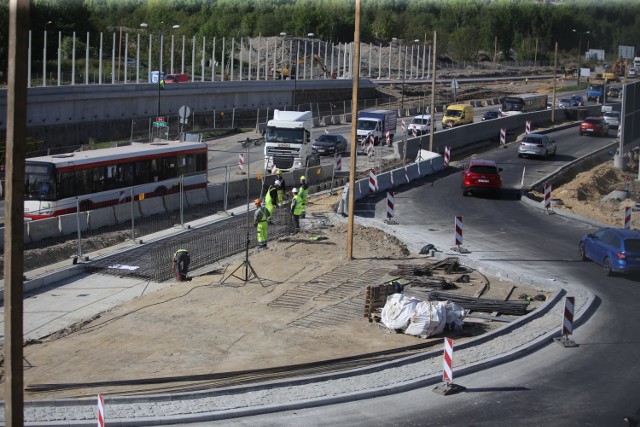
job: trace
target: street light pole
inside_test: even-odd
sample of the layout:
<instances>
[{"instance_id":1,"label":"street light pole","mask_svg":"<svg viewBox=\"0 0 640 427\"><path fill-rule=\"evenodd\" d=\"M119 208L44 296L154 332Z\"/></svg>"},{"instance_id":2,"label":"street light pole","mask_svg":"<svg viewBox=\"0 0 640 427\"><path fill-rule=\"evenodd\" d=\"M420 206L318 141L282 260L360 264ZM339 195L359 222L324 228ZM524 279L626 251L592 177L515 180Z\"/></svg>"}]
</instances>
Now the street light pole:
<instances>
[{"instance_id":1,"label":"street light pole","mask_svg":"<svg viewBox=\"0 0 640 427\"><path fill-rule=\"evenodd\" d=\"M44 36L43 57L43 86L46 86L46 73L47 51L47 27L48 25L53 23L53 21L49 21L45 23L44 32Z\"/></svg>"},{"instance_id":2,"label":"street light pole","mask_svg":"<svg viewBox=\"0 0 640 427\"><path fill-rule=\"evenodd\" d=\"M579 35L579 43L577 59L577 84L579 87L580 81L580 66L581 46L581 38L583 34L586 35L590 34L590 31L580 32L575 29L571 30Z\"/></svg>"}]
</instances>

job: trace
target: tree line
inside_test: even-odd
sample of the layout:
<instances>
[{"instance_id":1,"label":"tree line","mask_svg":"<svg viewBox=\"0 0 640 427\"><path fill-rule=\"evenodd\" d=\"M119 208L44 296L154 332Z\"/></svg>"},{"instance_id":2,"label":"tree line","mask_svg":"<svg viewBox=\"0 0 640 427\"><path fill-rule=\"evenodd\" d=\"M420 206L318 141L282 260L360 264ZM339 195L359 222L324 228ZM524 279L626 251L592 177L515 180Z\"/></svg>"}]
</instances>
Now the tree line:
<instances>
[{"instance_id":1,"label":"tree line","mask_svg":"<svg viewBox=\"0 0 640 427\"><path fill-rule=\"evenodd\" d=\"M361 42L387 45L393 39L430 42L434 30L438 32L437 51L457 61L475 61L484 57L493 58L494 52L500 52L499 60L550 60L556 41L560 51L576 55L580 43L583 53L588 48L603 49L609 58L616 58L619 45L636 46L640 31L640 2L629 0L567 0L561 1L502 0L362 0ZM122 31L139 32L141 23L146 23L149 31L159 33L176 24L181 27L171 33L177 36L231 38L286 35L303 37L312 32L317 39L333 43L353 42L355 15L355 0L58 0L32 0L30 29L37 35L45 30L69 37L74 31L78 34ZM0 3L1 68L6 71L7 52L8 5L6 1ZM35 53L42 49L42 37L33 36L33 49Z\"/></svg>"}]
</instances>

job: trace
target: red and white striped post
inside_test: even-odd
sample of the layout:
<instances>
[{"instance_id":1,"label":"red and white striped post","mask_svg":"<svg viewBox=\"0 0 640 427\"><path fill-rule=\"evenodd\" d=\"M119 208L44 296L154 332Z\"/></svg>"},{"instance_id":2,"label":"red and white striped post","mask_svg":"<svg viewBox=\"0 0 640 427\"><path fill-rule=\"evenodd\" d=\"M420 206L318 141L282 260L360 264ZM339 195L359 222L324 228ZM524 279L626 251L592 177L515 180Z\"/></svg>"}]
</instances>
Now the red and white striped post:
<instances>
[{"instance_id":1,"label":"red and white striped post","mask_svg":"<svg viewBox=\"0 0 640 427\"><path fill-rule=\"evenodd\" d=\"M443 366L443 381L449 384L453 381L452 361L453 353L453 340L450 338L445 338L444 341Z\"/></svg>"},{"instance_id":2,"label":"red and white striped post","mask_svg":"<svg viewBox=\"0 0 640 427\"><path fill-rule=\"evenodd\" d=\"M401 120L401 128L403 135L406 133L406 124L404 120Z\"/></svg>"},{"instance_id":3,"label":"red and white striped post","mask_svg":"<svg viewBox=\"0 0 640 427\"><path fill-rule=\"evenodd\" d=\"M459 248L463 243L463 217L461 216L456 216L455 219L455 245Z\"/></svg>"},{"instance_id":4,"label":"red and white striped post","mask_svg":"<svg viewBox=\"0 0 640 427\"><path fill-rule=\"evenodd\" d=\"M625 207L624 218L624 229L631 229L631 217L632 207Z\"/></svg>"},{"instance_id":5,"label":"red and white striped post","mask_svg":"<svg viewBox=\"0 0 640 427\"><path fill-rule=\"evenodd\" d=\"M551 203L551 196L552 188L551 184L547 183L544 186L544 208L548 210L550 209Z\"/></svg>"},{"instance_id":6,"label":"red and white striped post","mask_svg":"<svg viewBox=\"0 0 640 427\"><path fill-rule=\"evenodd\" d=\"M449 146L445 146L444 156L443 161L445 167L449 166L450 161L450 157L451 147Z\"/></svg>"},{"instance_id":7,"label":"red and white striped post","mask_svg":"<svg viewBox=\"0 0 640 427\"><path fill-rule=\"evenodd\" d=\"M271 168L271 173L272 175L276 173L277 169L276 165L274 163Z\"/></svg>"},{"instance_id":8,"label":"red and white striped post","mask_svg":"<svg viewBox=\"0 0 640 427\"><path fill-rule=\"evenodd\" d=\"M390 132L388 129L385 134L386 144L389 146L391 146L391 141Z\"/></svg>"},{"instance_id":9,"label":"red and white striped post","mask_svg":"<svg viewBox=\"0 0 640 427\"><path fill-rule=\"evenodd\" d=\"M341 163L342 165L341 156L342 158L341 153L336 152L335 157L335 171L341 171Z\"/></svg>"},{"instance_id":10,"label":"red and white striped post","mask_svg":"<svg viewBox=\"0 0 640 427\"><path fill-rule=\"evenodd\" d=\"M330 134L329 133L328 129L325 129L324 133L326 134Z\"/></svg>"},{"instance_id":11,"label":"red and white striped post","mask_svg":"<svg viewBox=\"0 0 640 427\"><path fill-rule=\"evenodd\" d=\"M98 415L97 426L99 427L103 427L105 426L104 407L104 401L103 397L99 394L97 396L97 403Z\"/></svg>"},{"instance_id":12,"label":"red and white striped post","mask_svg":"<svg viewBox=\"0 0 640 427\"><path fill-rule=\"evenodd\" d=\"M369 192L372 193L376 192L376 191L378 187L377 182L377 177L374 169L370 169L369 180Z\"/></svg>"},{"instance_id":13,"label":"red and white striped post","mask_svg":"<svg viewBox=\"0 0 640 427\"><path fill-rule=\"evenodd\" d=\"M500 145L503 145L503 147L506 143L506 130L505 128L501 128L500 131Z\"/></svg>"},{"instance_id":14,"label":"red and white striped post","mask_svg":"<svg viewBox=\"0 0 640 427\"><path fill-rule=\"evenodd\" d=\"M525 132L527 135L531 133L531 123L532 125L531 121L526 121L526 125Z\"/></svg>"},{"instance_id":15,"label":"red and white striped post","mask_svg":"<svg viewBox=\"0 0 640 427\"><path fill-rule=\"evenodd\" d=\"M394 194L392 191L388 191L390 192L387 192L387 222L391 222L393 220L394 212Z\"/></svg>"},{"instance_id":16,"label":"red and white striped post","mask_svg":"<svg viewBox=\"0 0 640 427\"><path fill-rule=\"evenodd\" d=\"M574 313L575 301L575 297L567 296L565 300L565 305L563 313L562 326L561 333L561 337L554 338L554 340L565 347L577 347L576 343L568 338L568 337L573 331Z\"/></svg>"},{"instance_id":17,"label":"red and white striped post","mask_svg":"<svg viewBox=\"0 0 640 427\"><path fill-rule=\"evenodd\" d=\"M459 385L453 384L453 372L452 368L453 352L453 340L450 338L444 338L443 367L443 383L435 387L433 391L445 395L457 393L466 390L466 388Z\"/></svg>"},{"instance_id":18,"label":"red and white striped post","mask_svg":"<svg viewBox=\"0 0 640 427\"><path fill-rule=\"evenodd\" d=\"M245 173L244 168L244 154L239 154L239 158L238 171L240 174L244 174Z\"/></svg>"},{"instance_id":19,"label":"red and white striped post","mask_svg":"<svg viewBox=\"0 0 640 427\"><path fill-rule=\"evenodd\" d=\"M620 123L617 130L617 138L620 139L622 135L622 123Z\"/></svg>"}]
</instances>

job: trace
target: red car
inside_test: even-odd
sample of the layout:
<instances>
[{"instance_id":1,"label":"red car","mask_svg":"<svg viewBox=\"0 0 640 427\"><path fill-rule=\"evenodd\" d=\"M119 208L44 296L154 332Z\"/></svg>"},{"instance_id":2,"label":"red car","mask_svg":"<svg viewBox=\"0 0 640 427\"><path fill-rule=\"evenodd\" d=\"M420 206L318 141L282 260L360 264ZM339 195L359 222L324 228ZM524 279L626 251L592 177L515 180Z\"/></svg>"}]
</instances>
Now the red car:
<instances>
[{"instance_id":1,"label":"red car","mask_svg":"<svg viewBox=\"0 0 640 427\"><path fill-rule=\"evenodd\" d=\"M579 130L579 134L582 135L586 134L589 135L607 136L609 132L609 126L606 122L602 117L587 117L580 125Z\"/></svg>"},{"instance_id":2,"label":"red car","mask_svg":"<svg viewBox=\"0 0 640 427\"><path fill-rule=\"evenodd\" d=\"M187 74L179 73L177 74L167 74L164 79L165 84L174 83L190 82L189 81L189 77Z\"/></svg>"},{"instance_id":3,"label":"red car","mask_svg":"<svg viewBox=\"0 0 640 427\"><path fill-rule=\"evenodd\" d=\"M500 173L503 169L498 167L494 161L488 160L471 160L469 164L463 172L462 184L461 185L463 196L473 193L479 193L492 194L499 197L502 189L502 181Z\"/></svg>"}]
</instances>

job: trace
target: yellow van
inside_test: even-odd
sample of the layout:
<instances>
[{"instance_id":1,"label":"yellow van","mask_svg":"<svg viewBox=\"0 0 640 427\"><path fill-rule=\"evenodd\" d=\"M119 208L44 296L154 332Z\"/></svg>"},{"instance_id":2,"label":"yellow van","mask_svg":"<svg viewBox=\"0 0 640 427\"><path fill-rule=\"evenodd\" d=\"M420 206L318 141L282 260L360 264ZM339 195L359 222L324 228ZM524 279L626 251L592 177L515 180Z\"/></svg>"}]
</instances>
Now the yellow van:
<instances>
[{"instance_id":1,"label":"yellow van","mask_svg":"<svg viewBox=\"0 0 640 427\"><path fill-rule=\"evenodd\" d=\"M473 123L474 107L470 105L458 104L454 104L446 107L442 120L442 125L443 129L450 128L457 126L466 124Z\"/></svg>"}]
</instances>

